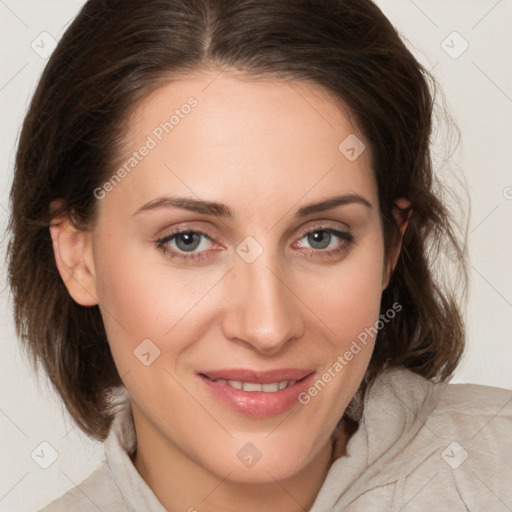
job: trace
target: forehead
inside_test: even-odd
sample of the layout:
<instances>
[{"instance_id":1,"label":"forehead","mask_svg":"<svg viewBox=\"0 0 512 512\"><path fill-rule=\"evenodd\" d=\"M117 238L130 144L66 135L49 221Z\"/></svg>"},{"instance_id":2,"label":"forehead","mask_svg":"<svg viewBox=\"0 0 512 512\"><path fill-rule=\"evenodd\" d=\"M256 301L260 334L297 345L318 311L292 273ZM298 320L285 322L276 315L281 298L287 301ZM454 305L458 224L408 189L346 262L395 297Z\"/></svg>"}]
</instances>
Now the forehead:
<instances>
[{"instance_id":1,"label":"forehead","mask_svg":"<svg viewBox=\"0 0 512 512\"><path fill-rule=\"evenodd\" d=\"M113 172L124 165L123 179L108 196L109 201L132 210L162 194L181 195L229 203L233 211L247 211L253 205L263 206L297 204L335 193L359 193L371 199L376 197L376 187L370 165L370 151L367 143L364 151L354 159L364 146L364 137L357 130L339 101L319 86L304 82L279 80L241 78L225 72L204 72L167 82L140 101L129 117L124 149Z\"/></svg>"}]
</instances>

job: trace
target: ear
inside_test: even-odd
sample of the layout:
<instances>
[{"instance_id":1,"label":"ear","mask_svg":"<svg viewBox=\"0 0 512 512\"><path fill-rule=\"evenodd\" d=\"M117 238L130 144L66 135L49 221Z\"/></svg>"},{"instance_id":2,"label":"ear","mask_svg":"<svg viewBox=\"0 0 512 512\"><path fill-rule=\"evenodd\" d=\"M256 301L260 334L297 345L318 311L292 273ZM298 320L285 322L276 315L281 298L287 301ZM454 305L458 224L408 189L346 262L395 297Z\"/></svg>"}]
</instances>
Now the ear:
<instances>
[{"instance_id":1,"label":"ear","mask_svg":"<svg viewBox=\"0 0 512 512\"><path fill-rule=\"evenodd\" d=\"M388 285L392 274L396 266L400 252L402 243L402 239L407 228L409 220L413 211L411 206L411 202L404 198L400 198L394 201L394 208L392 209L393 215L400 231L400 239L398 243L390 252L387 264L385 268L383 279L383 291Z\"/></svg>"},{"instance_id":2,"label":"ear","mask_svg":"<svg viewBox=\"0 0 512 512\"><path fill-rule=\"evenodd\" d=\"M92 247L92 237L90 231L79 230L71 221L67 213L53 219L49 228L57 267L70 296L79 304L83 306L93 306L98 304L96 292ZM54 201L51 208L56 208Z\"/></svg>"}]
</instances>

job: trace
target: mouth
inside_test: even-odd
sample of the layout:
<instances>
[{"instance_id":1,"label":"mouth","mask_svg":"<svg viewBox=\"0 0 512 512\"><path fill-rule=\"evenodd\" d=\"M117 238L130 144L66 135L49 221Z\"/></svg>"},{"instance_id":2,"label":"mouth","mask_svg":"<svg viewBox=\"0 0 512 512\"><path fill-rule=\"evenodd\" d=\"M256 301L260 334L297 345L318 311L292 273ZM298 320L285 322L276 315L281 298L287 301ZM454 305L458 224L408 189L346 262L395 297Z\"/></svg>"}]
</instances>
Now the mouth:
<instances>
[{"instance_id":1,"label":"mouth","mask_svg":"<svg viewBox=\"0 0 512 512\"><path fill-rule=\"evenodd\" d=\"M231 380L228 381L224 379L216 379L211 382L216 382L222 384L226 384L231 387L235 389L242 390L248 392L262 392L271 393L279 391L295 384L297 381L282 381L271 383L263 384Z\"/></svg>"},{"instance_id":2,"label":"mouth","mask_svg":"<svg viewBox=\"0 0 512 512\"><path fill-rule=\"evenodd\" d=\"M267 371L258 371L243 369L226 369L224 370L206 370L197 374L210 392L220 403L239 413L255 417L266 417L278 415L288 410L298 403L298 395L310 385L315 371L308 369L278 369Z\"/></svg>"}]
</instances>

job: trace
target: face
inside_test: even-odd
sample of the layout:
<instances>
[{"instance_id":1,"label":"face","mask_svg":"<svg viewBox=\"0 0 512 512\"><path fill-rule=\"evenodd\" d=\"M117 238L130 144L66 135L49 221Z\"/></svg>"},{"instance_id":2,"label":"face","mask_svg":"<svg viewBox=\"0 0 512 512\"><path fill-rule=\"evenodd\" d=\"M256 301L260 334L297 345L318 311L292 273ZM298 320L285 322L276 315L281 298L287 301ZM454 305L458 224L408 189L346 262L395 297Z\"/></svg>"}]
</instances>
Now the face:
<instances>
[{"instance_id":1,"label":"face","mask_svg":"<svg viewBox=\"0 0 512 512\"><path fill-rule=\"evenodd\" d=\"M152 436L184 459L223 477L245 482L287 478L301 470L329 448L331 434L362 379L373 349L373 337L361 335L378 321L381 293L388 279L385 262L376 183L371 170L369 146L358 156L364 141L336 101L319 87L307 83L242 79L231 75L205 72L165 84L138 104L130 119L125 149L110 181L98 191L98 215L85 251L91 281L87 286L101 310L115 363L130 395L138 433Z\"/></svg>"}]
</instances>

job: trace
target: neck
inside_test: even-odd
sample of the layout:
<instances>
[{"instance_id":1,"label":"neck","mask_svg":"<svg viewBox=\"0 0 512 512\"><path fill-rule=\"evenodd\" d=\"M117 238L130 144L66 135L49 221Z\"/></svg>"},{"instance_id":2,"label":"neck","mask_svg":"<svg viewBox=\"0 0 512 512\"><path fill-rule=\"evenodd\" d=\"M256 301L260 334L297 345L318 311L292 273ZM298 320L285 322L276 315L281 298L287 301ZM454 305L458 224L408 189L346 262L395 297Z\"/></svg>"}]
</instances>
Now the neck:
<instances>
[{"instance_id":1,"label":"neck","mask_svg":"<svg viewBox=\"0 0 512 512\"><path fill-rule=\"evenodd\" d=\"M348 437L344 429L338 429L335 441L335 452L333 452L333 443L330 438L309 463L289 478L278 481L269 477L268 482L256 483L243 483L231 481L229 475L219 476L209 471L190 458L179 448L141 416L137 408L133 406L133 413L137 435L137 449L133 457L134 465L160 502L168 512L179 510L209 512L216 512L220 510L227 512L243 510L249 512L264 510L271 512L302 512L311 508L324 481L332 461L343 453Z\"/></svg>"}]
</instances>

